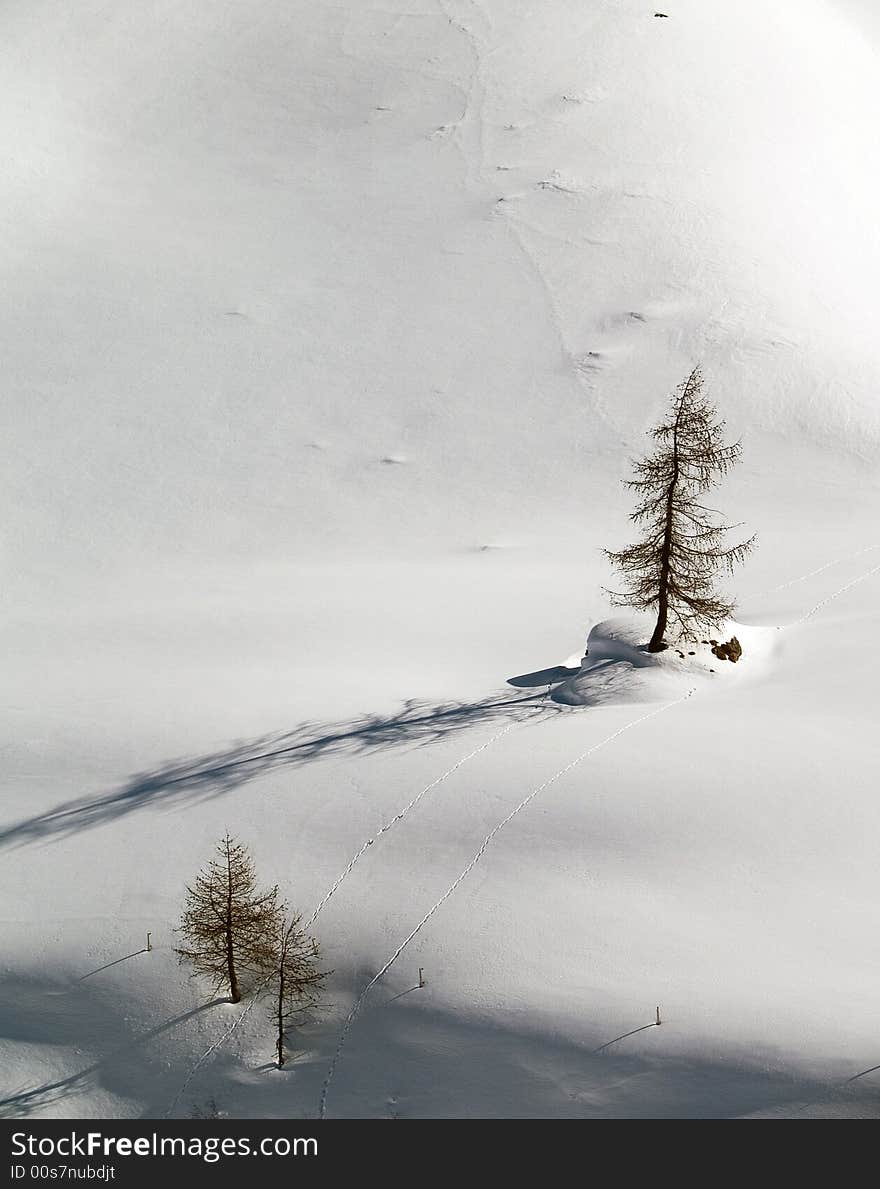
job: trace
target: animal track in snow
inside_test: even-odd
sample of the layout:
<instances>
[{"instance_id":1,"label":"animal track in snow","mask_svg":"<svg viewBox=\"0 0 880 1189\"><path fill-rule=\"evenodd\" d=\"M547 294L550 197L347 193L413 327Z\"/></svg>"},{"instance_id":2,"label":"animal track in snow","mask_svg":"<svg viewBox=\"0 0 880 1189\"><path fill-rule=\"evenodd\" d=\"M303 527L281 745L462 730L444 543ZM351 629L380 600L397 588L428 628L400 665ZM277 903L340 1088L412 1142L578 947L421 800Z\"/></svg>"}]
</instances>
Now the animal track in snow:
<instances>
[{"instance_id":1,"label":"animal track in snow","mask_svg":"<svg viewBox=\"0 0 880 1189\"><path fill-rule=\"evenodd\" d=\"M513 808L487 835L470 861L447 889L431 907L364 989L352 1008L345 1022L333 1057L323 1084L319 1108L319 1117L324 1119L330 1085L344 1047L348 1034L370 991L383 977L434 914L456 890L481 859L497 834L546 789L590 756L636 726L691 698L696 691L692 687L682 696L630 721L587 749L536 787Z\"/></svg>"}]
</instances>

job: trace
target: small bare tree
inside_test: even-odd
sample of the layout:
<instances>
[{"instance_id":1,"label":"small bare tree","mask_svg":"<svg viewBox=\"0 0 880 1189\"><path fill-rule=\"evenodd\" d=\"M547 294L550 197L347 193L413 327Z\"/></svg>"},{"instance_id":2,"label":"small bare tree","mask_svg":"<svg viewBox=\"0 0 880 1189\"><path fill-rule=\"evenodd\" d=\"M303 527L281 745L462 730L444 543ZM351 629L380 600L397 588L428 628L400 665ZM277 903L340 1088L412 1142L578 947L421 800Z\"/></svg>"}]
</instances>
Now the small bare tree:
<instances>
[{"instance_id":1,"label":"small bare tree","mask_svg":"<svg viewBox=\"0 0 880 1189\"><path fill-rule=\"evenodd\" d=\"M319 948L316 940L305 933L301 926L301 916L295 915L288 919L282 918L277 936L272 984L272 997L270 1015L276 1030L277 1065L280 1069L285 1061L286 1033L292 1022L298 1024L302 1022L308 1010L319 1003L321 991L330 972L319 970Z\"/></svg>"},{"instance_id":2,"label":"small bare tree","mask_svg":"<svg viewBox=\"0 0 880 1189\"><path fill-rule=\"evenodd\" d=\"M635 477L624 484L637 494L639 502L629 518L643 529L642 540L619 551L604 551L625 580L625 590L610 593L616 605L657 612L657 622L647 648L654 653L667 647L664 637L671 619L683 635L719 625L733 613L734 604L715 590L715 578L720 570L733 571L753 547L755 538L725 548L724 535L733 528L719 519L720 514L701 503L699 497L717 483L741 457L741 443L724 444L724 423L702 393L703 379L697 367L674 393L667 418L649 433L657 446L652 454L634 463Z\"/></svg>"},{"instance_id":3,"label":"small bare tree","mask_svg":"<svg viewBox=\"0 0 880 1189\"><path fill-rule=\"evenodd\" d=\"M258 891L254 866L247 849L227 834L217 847L218 858L212 860L187 889L186 905L178 928L185 943L176 949L180 961L193 964L195 975L202 975L212 980L215 991L228 985L232 1002L238 1003L242 996L240 981L246 975L265 976L274 968L275 944L282 917L277 886L265 891Z\"/></svg>"}]
</instances>

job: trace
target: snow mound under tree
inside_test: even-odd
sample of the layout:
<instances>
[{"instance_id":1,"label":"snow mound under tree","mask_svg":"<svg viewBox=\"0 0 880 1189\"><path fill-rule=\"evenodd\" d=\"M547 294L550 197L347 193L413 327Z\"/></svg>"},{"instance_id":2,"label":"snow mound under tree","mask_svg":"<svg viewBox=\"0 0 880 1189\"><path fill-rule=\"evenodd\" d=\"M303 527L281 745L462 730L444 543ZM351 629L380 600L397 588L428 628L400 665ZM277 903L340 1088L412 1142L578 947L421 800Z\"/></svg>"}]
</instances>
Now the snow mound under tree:
<instances>
[{"instance_id":1,"label":"snow mound under tree","mask_svg":"<svg viewBox=\"0 0 880 1189\"><path fill-rule=\"evenodd\" d=\"M777 641L778 629L745 625L729 619L717 633L703 634L695 641L675 640L663 651L651 654L646 647L653 624L650 617L633 615L610 618L595 625L589 632L586 652L579 672L555 688L552 695L553 701L570 706L593 706L668 700L694 686L704 689L717 680L742 682L765 674ZM730 641L734 636L742 645L742 655L737 663L721 659L712 652L712 642Z\"/></svg>"}]
</instances>

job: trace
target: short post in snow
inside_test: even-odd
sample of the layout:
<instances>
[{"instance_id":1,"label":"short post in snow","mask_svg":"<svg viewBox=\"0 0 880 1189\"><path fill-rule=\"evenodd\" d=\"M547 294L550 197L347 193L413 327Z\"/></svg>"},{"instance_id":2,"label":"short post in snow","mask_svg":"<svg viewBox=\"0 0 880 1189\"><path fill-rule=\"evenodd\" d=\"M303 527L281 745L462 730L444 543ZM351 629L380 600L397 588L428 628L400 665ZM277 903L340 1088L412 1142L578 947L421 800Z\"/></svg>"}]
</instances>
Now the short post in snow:
<instances>
[{"instance_id":1,"label":"short post in snow","mask_svg":"<svg viewBox=\"0 0 880 1189\"><path fill-rule=\"evenodd\" d=\"M146 937L147 937L146 944L146 952L151 952L152 948L151 941L151 932L148 931Z\"/></svg>"},{"instance_id":2,"label":"short post in snow","mask_svg":"<svg viewBox=\"0 0 880 1189\"><path fill-rule=\"evenodd\" d=\"M423 974L423 968L419 967L419 980L418 985L419 989L423 988L426 984Z\"/></svg>"},{"instance_id":3,"label":"short post in snow","mask_svg":"<svg viewBox=\"0 0 880 1189\"><path fill-rule=\"evenodd\" d=\"M656 1008L656 1018L655 1022L656 1026L660 1026L662 1022L660 1012L660 1008L658 1005Z\"/></svg>"}]
</instances>

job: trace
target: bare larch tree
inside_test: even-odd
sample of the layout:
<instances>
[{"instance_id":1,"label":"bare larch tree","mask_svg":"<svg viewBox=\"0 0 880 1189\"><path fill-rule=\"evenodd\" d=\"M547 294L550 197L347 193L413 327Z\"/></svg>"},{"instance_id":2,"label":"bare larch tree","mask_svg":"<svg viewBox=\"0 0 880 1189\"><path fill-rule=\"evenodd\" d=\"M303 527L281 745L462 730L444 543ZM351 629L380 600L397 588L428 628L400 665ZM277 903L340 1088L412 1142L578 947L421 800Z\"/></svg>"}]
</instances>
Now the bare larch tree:
<instances>
[{"instance_id":1,"label":"bare larch tree","mask_svg":"<svg viewBox=\"0 0 880 1189\"><path fill-rule=\"evenodd\" d=\"M241 979L249 975L264 979L274 967L276 942L282 917L277 886L265 891L258 890L253 862L246 848L227 834L217 846L218 858L212 860L187 889L185 908L178 929L185 941L176 951L181 962L192 963L195 973L211 979L216 990L228 985L232 1003L239 1002L242 996Z\"/></svg>"},{"instance_id":2,"label":"bare larch tree","mask_svg":"<svg viewBox=\"0 0 880 1189\"><path fill-rule=\"evenodd\" d=\"M671 619L682 636L719 626L732 614L735 605L714 588L718 571L732 572L753 547L755 537L734 546L725 546L725 535L734 527L724 523L718 512L704 505L699 498L719 481L741 457L741 442L724 443L724 423L702 393L703 379L697 367L673 394L667 418L648 434L657 445L651 454L634 463L634 477L624 484L638 495L638 503L629 518L643 529L641 540L619 551L604 551L624 579L624 590L610 593L616 605L657 612L657 622L647 648L654 653L667 647L664 638Z\"/></svg>"},{"instance_id":3,"label":"bare larch tree","mask_svg":"<svg viewBox=\"0 0 880 1189\"><path fill-rule=\"evenodd\" d=\"M286 1032L292 1022L301 1023L308 1010L319 1003L320 993L330 972L319 970L319 950L317 942L301 928L301 916L295 915L288 919L286 915L281 921L276 941L270 1014L276 1031L277 1064L280 1069L285 1063Z\"/></svg>"}]
</instances>

